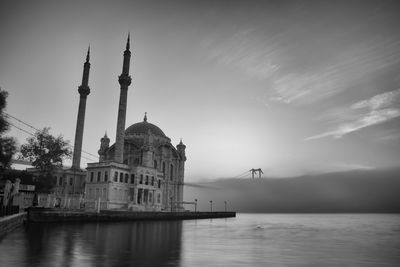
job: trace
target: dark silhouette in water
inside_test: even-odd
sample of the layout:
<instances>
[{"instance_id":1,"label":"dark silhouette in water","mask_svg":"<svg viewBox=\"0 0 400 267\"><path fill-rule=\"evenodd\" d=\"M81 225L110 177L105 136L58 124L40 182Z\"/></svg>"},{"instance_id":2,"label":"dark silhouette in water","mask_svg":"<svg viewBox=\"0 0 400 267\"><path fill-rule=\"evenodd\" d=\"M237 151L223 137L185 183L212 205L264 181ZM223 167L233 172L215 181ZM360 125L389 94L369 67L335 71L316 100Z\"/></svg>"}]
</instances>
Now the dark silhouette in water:
<instances>
[{"instance_id":1,"label":"dark silhouette in water","mask_svg":"<svg viewBox=\"0 0 400 267\"><path fill-rule=\"evenodd\" d=\"M75 266L77 262L87 262L89 265L95 261L96 266L166 266L169 262L173 267L175 262L170 262L172 258L175 261L180 258L181 249L182 221L159 222L151 221L144 222L103 223L69 224L29 224L25 231L26 236L25 251L26 255L19 255L26 260L27 266L36 266L38 263L41 266Z\"/></svg>"}]
</instances>

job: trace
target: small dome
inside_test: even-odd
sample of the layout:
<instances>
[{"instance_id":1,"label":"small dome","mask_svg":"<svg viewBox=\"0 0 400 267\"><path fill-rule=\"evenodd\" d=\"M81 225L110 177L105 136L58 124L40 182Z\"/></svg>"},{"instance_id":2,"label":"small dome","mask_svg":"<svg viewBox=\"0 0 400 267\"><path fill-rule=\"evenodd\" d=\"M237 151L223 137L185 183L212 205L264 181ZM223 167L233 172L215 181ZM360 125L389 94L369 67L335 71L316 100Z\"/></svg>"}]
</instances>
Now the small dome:
<instances>
[{"instance_id":1,"label":"small dome","mask_svg":"<svg viewBox=\"0 0 400 267\"><path fill-rule=\"evenodd\" d=\"M161 129L157 126L153 124L146 121L144 121L142 122L136 123L128 127L125 131L125 135L143 134L147 134L150 129L151 133L157 136L166 137L166 136Z\"/></svg>"}]
</instances>

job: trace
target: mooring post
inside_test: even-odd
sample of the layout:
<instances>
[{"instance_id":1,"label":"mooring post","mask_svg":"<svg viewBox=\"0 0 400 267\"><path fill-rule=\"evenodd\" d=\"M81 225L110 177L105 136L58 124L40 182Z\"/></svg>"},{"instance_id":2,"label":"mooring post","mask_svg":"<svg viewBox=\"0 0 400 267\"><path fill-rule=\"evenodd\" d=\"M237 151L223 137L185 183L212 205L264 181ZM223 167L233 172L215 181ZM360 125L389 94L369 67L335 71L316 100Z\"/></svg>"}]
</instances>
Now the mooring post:
<instances>
[{"instance_id":1,"label":"mooring post","mask_svg":"<svg viewBox=\"0 0 400 267\"><path fill-rule=\"evenodd\" d=\"M226 213L227 211L227 201L224 201L225 211Z\"/></svg>"},{"instance_id":2,"label":"mooring post","mask_svg":"<svg viewBox=\"0 0 400 267\"><path fill-rule=\"evenodd\" d=\"M197 201L199 200L195 199L195 212L197 212Z\"/></svg>"},{"instance_id":3,"label":"mooring post","mask_svg":"<svg viewBox=\"0 0 400 267\"><path fill-rule=\"evenodd\" d=\"M211 199L210 201L210 210L212 213L212 205L213 201Z\"/></svg>"}]
</instances>

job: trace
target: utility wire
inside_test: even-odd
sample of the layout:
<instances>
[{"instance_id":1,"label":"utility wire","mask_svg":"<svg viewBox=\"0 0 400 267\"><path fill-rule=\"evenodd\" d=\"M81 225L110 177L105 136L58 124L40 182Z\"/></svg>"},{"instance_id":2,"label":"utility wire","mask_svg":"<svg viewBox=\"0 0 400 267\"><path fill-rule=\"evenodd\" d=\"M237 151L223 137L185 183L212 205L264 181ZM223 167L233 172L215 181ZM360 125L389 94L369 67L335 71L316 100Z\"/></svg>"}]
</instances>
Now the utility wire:
<instances>
[{"instance_id":1,"label":"utility wire","mask_svg":"<svg viewBox=\"0 0 400 267\"><path fill-rule=\"evenodd\" d=\"M8 124L26 133L30 135L34 136L34 134L27 131L9 122L8 123Z\"/></svg>"},{"instance_id":2,"label":"utility wire","mask_svg":"<svg viewBox=\"0 0 400 267\"><path fill-rule=\"evenodd\" d=\"M9 122L10 125L18 129L19 130L20 130L32 136L36 136L34 134L23 129ZM93 159L88 158L82 155L81 156L81 157L87 160L92 161ZM73 148L73 146L70 145L68 146Z\"/></svg>"},{"instance_id":3,"label":"utility wire","mask_svg":"<svg viewBox=\"0 0 400 267\"><path fill-rule=\"evenodd\" d=\"M39 129L17 118L5 112L3 112L6 116L10 117L27 126L37 131L41 131ZM27 131L11 123L9 123L9 124L18 129L30 135L34 136L34 134ZM97 156L86 151L82 150L82 152L89 155L93 157L97 160ZM74 146L70 145L68 146L74 149ZM94 159L89 159L82 156L84 158L89 160L93 160Z\"/></svg>"}]
</instances>

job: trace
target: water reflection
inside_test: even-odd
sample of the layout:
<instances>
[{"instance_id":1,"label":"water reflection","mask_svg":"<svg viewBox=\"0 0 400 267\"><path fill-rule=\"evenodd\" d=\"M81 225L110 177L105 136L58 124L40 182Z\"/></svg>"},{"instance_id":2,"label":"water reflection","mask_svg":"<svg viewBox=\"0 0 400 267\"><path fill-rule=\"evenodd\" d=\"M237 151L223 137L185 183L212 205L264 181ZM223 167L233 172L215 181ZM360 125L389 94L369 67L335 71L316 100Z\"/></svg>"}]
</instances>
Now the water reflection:
<instances>
[{"instance_id":1,"label":"water reflection","mask_svg":"<svg viewBox=\"0 0 400 267\"><path fill-rule=\"evenodd\" d=\"M44 227L40 224L32 224L18 234L23 235L16 239L26 244L15 244L19 249L19 255L14 255L14 248L13 244L8 244L2 252L0 266L7 266L15 264L19 266L179 266L180 258L182 230L182 221L160 222L141 222L70 224L55 225L50 223Z\"/></svg>"},{"instance_id":2,"label":"water reflection","mask_svg":"<svg viewBox=\"0 0 400 267\"><path fill-rule=\"evenodd\" d=\"M236 218L203 220L106 223L30 225L26 228L17 229L0 240L0 266L157 266L188 266L192 267L219 266L239 267L244 266L358 266L363 267L388 266L398 267L400 260L400 215L386 214L239 214Z\"/></svg>"}]
</instances>

